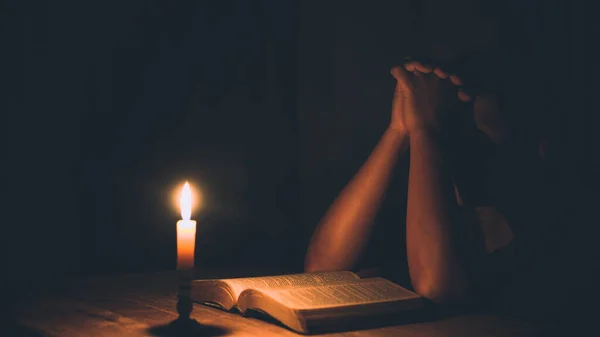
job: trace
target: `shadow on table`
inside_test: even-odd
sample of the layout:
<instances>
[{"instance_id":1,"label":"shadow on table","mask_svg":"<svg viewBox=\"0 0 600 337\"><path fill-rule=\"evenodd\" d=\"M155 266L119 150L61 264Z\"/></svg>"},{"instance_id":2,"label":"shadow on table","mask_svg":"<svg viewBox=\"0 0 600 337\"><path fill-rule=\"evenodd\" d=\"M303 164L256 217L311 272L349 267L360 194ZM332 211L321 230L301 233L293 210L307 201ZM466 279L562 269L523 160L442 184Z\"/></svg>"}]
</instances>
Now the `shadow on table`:
<instances>
[{"instance_id":1,"label":"shadow on table","mask_svg":"<svg viewBox=\"0 0 600 337\"><path fill-rule=\"evenodd\" d=\"M149 328L147 331L150 335L158 337L217 337L226 335L229 331L220 327L209 325L204 325L192 319L186 319L178 318L168 324Z\"/></svg>"}]
</instances>

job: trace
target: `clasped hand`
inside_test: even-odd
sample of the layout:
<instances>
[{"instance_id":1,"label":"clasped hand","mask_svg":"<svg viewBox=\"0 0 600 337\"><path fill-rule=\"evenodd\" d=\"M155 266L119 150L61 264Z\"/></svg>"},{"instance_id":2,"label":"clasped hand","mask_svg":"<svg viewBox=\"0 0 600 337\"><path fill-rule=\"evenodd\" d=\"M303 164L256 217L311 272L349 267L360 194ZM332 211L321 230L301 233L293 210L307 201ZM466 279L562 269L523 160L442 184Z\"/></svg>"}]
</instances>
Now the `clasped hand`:
<instances>
[{"instance_id":1,"label":"clasped hand","mask_svg":"<svg viewBox=\"0 0 600 337\"><path fill-rule=\"evenodd\" d=\"M408 134L420 130L425 130L435 132L441 132L448 111L444 107L453 100L467 102L473 98L460 88L462 84L461 79L454 75L450 75L445 71L417 61L413 61L400 66L392 67L391 72L397 82L392 107L391 128L396 131Z\"/></svg>"}]
</instances>

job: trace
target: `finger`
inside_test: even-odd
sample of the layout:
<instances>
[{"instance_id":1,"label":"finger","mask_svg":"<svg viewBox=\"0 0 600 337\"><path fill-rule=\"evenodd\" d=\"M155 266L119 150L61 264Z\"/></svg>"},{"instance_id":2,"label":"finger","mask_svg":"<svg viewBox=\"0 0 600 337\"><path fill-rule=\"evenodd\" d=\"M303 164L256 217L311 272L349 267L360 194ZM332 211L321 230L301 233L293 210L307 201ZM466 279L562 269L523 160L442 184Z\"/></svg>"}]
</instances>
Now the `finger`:
<instances>
[{"instance_id":1,"label":"finger","mask_svg":"<svg viewBox=\"0 0 600 337\"><path fill-rule=\"evenodd\" d=\"M422 63L418 61L411 61L406 63L405 62L404 68L405 66L405 69L411 72L431 73L433 70L432 66Z\"/></svg>"},{"instance_id":2,"label":"finger","mask_svg":"<svg viewBox=\"0 0 600 337\"><path fill-rule=\"evenodd\" d=\"M397 83L396 87L394 91L394 98L392 102L392 110L395 111L396 109L400 109L404 104L404 96L405 96L402 90L403 90L400 83Z\"/></svg>"},{"instance_id":3,"label":"finger","mask_svg":"<svg viewBox=\"0 0 600 337\"><path fill-rule=\"evenodd\" d=\"M406 70L399 66L396 66L391 69L391 73L397 81L397 89L404 92L408 92L411 88L412 86L409 77L409 75Z\"/></svg>"},{"instance_id":4,"label":"finger","mask_svg":"<svg viewBox=\"0 0 600 337\"><path fill-rule=\"evenodd\" d=\"M449 75L443 70L439 68L435 68L432 72L440 78L443 79L447 79Z\"/></svg>"},{"instance_id":5,"label":"finger","mask_svg":"<svg viewBox=\"0 0 600 337\"><path fill-rule=\"evenodd\" d=\"M463 85L463 83L461 79L458 76L454 75L449 75L449 78L451 82L455 85L459 86Z\"/></svg>"},{"instance_id":6,"label":"finger","mask_svg":"<svg viewBox=\"0 0 600 337\"><path fill-rule=\"evenodd\" d=\"M471 95L468 94L461 89L459 89L458 93L458 97L460 101L467 102L471 101L473 99Z\"/></svg>"}]
</instances>

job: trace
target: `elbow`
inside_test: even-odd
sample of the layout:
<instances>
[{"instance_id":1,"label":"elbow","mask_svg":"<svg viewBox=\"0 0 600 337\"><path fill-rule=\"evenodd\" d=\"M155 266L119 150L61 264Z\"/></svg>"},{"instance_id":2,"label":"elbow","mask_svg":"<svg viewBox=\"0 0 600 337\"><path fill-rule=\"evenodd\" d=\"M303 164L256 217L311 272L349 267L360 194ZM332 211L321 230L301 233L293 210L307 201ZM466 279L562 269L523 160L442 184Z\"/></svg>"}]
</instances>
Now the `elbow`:
<instances>
[{"instance_id":1,"label":"elbow","mask_svg":"<svg viewBox=\"0 0 600 337\"><path fill-rule=\"evenodd\" d=\"M310 253L306 255L304 263L304 273L321 272L326 272L341 271L346 270L341 265L330 258L321 254L312 254Z\"/></svg>"},{"instance_id":2,"label":"elbow","mask_svg":"<svg viewBox=\"0 0 600 337\"><path fill-rule=\"evenodd\" d=\"M331 243L329 242L314 242L308 247L304 261L304 271L308 273L311 272L331 272L351 270L354 265L356 258L352 255L354 252L347 249Z\"/></svg>"},{"instance_id":3,"label":"elbow","mask_svg":"<svg viewBox=\"0 0 600 337\"><path fill-rule=\"evenodd\" d=\"M307 273L322 271L320 269L319 263L316 260L311 253L310 248L309 250L305 257L304 262L304 272Z\"/></svg>"},{"instance_id":4,"label":"elbow","mask_svg":"<svg viewBox=\"0 0 600 337\"><path fill-rule=\"evenodd\" d=\"M304 272L307 273L317 272L338 271L331 268L332 264L332 254L323 250L322 247L314 242L311 242L310 246L309 246L305 255L304 262Z\"/></svg>"},{"instance_id":5,"label":"elbow","mask_svg":"<svg viewBox=\"0 0 600 337\"><path fill-rule=\"evenodd\" d=\"M307 273L319 272L332 271L331 269L326 267L322 262L317 259L313 258L311 255L307 255L305 259L304 266L304 272Z\"/></svg>"},{"instance_id":6,"label":"elbow","mask_svg":"<svg viewBox=\"0 0 600 337\"><path fill-rule=\"evenodd\" d=\"M450 302L451 295L449 290L444 288L437 285L428 284L420 283L416 283L418 284L413 284L413 288L417 294L433 302L438 304Z\"/></svg>"},{"instance_id":7,"label":"elbow","mask_svg":"<svg viewBox=\"0 0 600 337\"><path fill-rule=\"evenodd\" d=\"M416 293L425 298L437 304L460 303L465 303L467 300L467 293L466 289L462 284L462 282L454 282L438 281L434 282L428 281L420 281L414 282L413 280L413 287Z\"/></svg>"},{"instance_id":8,"label":"elbow","mask_svg":"<svg viewBox=\"0 0 600 337\"><path fill-rule=\"evenodd\" d=\"M319 272L324 271L319 265L312 263L305 263L304 268L304 272L307 273Z\"/></svg>"}]
</instances>

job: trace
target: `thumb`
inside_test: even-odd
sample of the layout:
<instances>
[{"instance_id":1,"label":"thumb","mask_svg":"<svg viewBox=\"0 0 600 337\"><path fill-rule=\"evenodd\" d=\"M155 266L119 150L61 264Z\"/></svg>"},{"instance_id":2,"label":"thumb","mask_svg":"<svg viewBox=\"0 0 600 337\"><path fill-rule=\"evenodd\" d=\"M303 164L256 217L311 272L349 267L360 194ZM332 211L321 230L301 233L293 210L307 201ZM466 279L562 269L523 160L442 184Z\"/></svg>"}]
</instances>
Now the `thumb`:
<instances>
[{"instance_id":1,"label":"thumb","mask_svg":"<svg viewBox=\"0 0 600 337\"><path fill-rule=\"evenodd\" d=\"M410 92L412 88L412 85L410 81L408 72L402 67L398 66L396 66L391 69L391 73L393 77L397 80L397 88L406 93L406 92Z\"/></svg>"}]
</instances>

